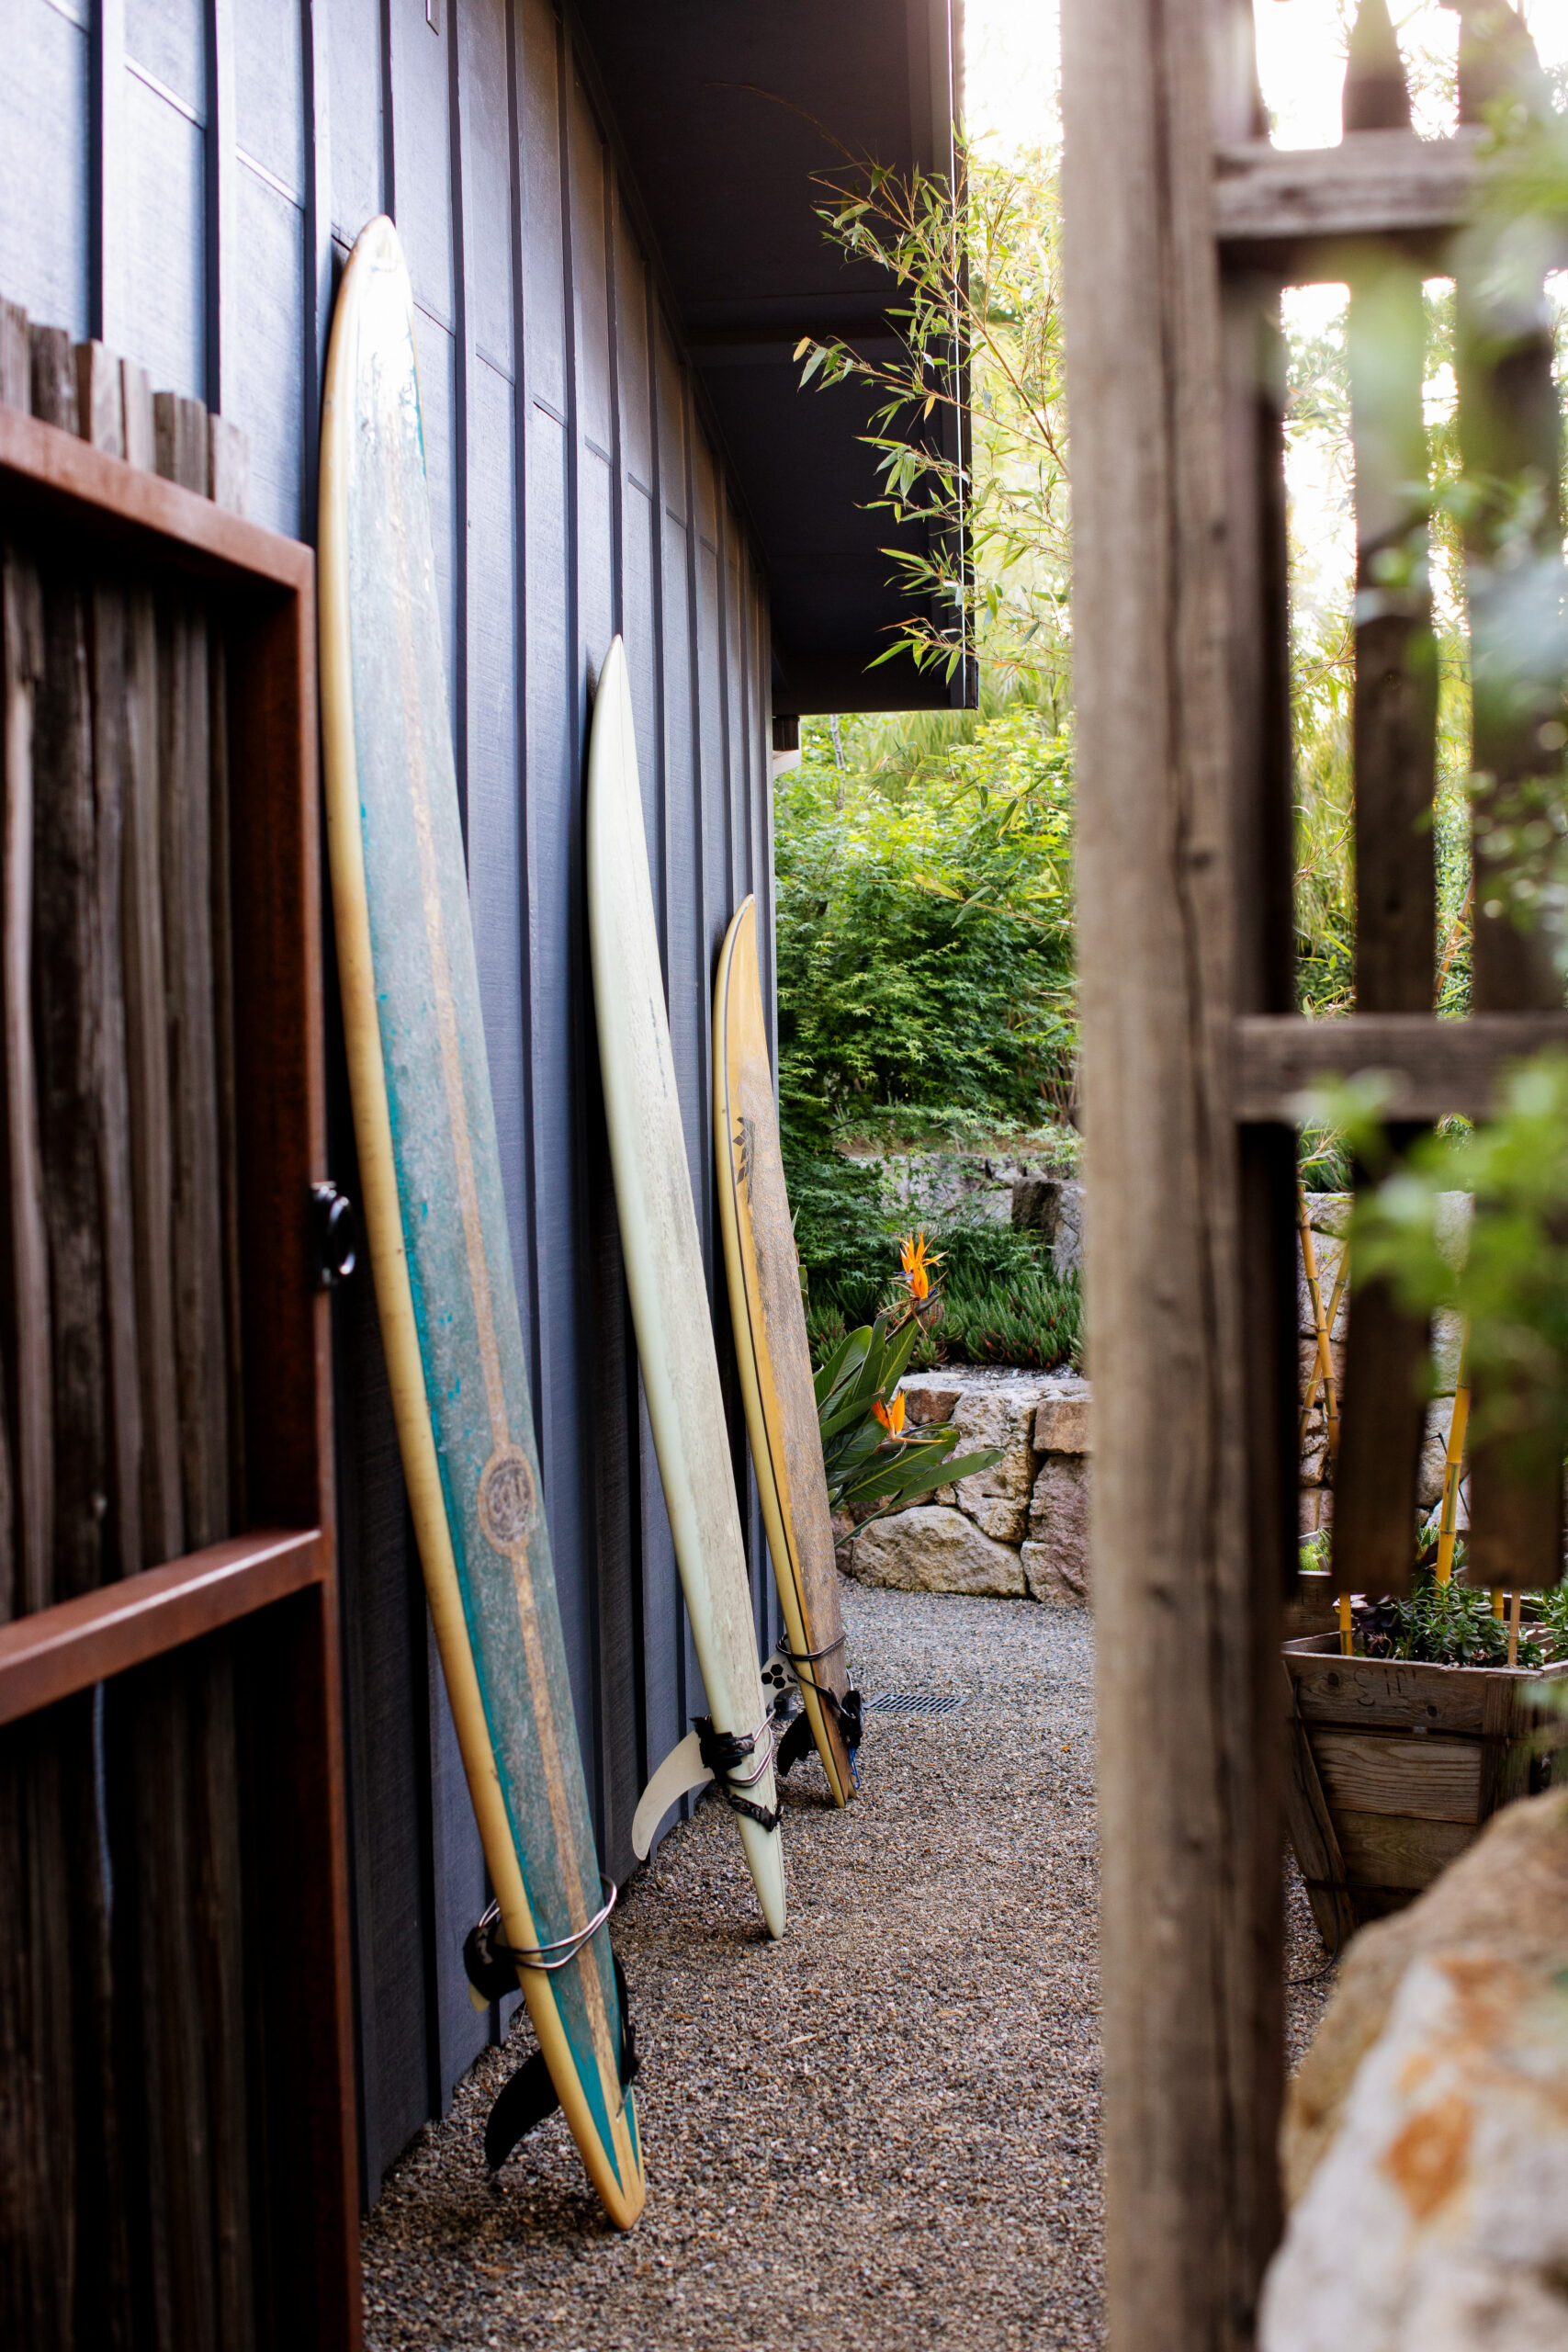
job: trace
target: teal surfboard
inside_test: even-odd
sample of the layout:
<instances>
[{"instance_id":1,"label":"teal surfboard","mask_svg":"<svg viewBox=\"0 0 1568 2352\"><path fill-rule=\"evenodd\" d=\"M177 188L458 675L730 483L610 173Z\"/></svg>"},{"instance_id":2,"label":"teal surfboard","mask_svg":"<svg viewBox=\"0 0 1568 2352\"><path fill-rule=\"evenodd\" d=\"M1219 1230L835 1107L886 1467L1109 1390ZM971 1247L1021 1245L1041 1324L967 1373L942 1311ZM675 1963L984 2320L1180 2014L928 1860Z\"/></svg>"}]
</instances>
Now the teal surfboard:
<instances>
[{"instance_id":1,"label":"teal surfboard","mask_svg":"<svg viewBox=\"0 0 1568 2352\"><path fill-rule=\"evenodd\" d=\"M544 1514L481 1020L442 651L410 283L393 225L380 218L358 238L338 296L327 371L321 469L320 641L329 852L362 1198L404 1470L434 1623L499 1916L469 1969L488 1991L517 1975L543 2056L502 2092L486 2144L496 2161L514 2130L559 2100L606 2211L621 2228L635 2222L646 2195L621 1990L610 1945Z\"/></svg>"}]
</instances>

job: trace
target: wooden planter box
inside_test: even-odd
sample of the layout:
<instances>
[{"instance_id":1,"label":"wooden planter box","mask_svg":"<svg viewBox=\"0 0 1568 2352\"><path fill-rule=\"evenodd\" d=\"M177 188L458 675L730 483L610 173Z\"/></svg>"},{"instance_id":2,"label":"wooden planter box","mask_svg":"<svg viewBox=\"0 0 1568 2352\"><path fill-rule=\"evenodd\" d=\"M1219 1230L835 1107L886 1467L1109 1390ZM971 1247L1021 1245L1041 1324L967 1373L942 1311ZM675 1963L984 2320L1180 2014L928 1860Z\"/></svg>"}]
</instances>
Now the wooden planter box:
<instances>
[{"instance_id":1,"label":"wooden planter box","mask_svg":"<svg viewBox=\"0 0 1568 2352\"><path fill-rule=\"evenodd\" d=\"M1568 1676L1568 1662L1542 1669L1467 1668L1343 1657L1336 1633L1287 1641L1282 1654L1290 1691L1287 1800L1291 1836L1325 1947L1340 1947L1361 1924L1404 1906L1436 1878L1502 1805L1551 1785L1555 1749L1568 1743L1568 1720L1542 1715L1525 1697L1532 1683Z\"/></svg>"}]
</instances>

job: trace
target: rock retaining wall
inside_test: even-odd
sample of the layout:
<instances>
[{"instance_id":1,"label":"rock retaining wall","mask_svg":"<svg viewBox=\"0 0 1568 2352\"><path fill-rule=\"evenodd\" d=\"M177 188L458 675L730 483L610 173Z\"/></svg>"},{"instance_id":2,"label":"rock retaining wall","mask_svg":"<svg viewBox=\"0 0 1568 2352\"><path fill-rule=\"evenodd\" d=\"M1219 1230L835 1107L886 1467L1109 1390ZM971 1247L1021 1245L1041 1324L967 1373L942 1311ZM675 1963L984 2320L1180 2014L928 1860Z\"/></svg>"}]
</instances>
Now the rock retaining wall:
<instances>
[{"instance_id":1,"label":"rock retaining wall","mask_svg":"<svg viewBox=\"0 0 1568 2352\"><path fill-rule=\"evenodd\" d=\"M1089 1530L1091 1396L1089 1381L1077 1374L948 1367L905 1380L908 1419L915 1427L953 1419L964 1452L996 1446L1002 1457L992 1469L938 1490L932 1501L864 1526L840 1552L849 1572L866 1582L907 1589L1008 1595L1081 1607L1090 1599ZM1458 1317L1439 1315L1433 1334L1434 1388L1420 1469L1419 1501L1429 1511L1440 1505L1447 1445L1463 1339ZM1010 1179L1014 1220L1046 1230L1069 1264L1077 1264L1082 1238L1082 1193L1077 1184L1026 1172ZM1327 1458L1327 1424L1321 1390L1306 1420L1301 1466L1301 1524L1303 1533L1330 1524L1333 1469ZM1327 1312L1340 1266L1350 1206L1348 1194L1307 1194L1321 1296ZM1303 1396L1316 1359L1315 1323L1298 1240L1298 1325ZM1471 1208L1465 1195L1445 1195L1444 1247L1461 1252ZM1330 1335L1336 1381L1342 1390L1348 1302L1340 1297ZM1466 1524L1462 1488L1460 1524Z\"/></svg>"},{"instance_id":2,"label":"rock retaining wall","mask_svg":"<svg viewBox=\"0 0 1568 2352\"><path fill-rule=\"evenodd\" d=\"M1037 1374L952 1367L905 1380L910 1424L924 1427L951 1419L959 1431L960 1453L997 1446L1002 1457L992 1468L938 1490L931 1501L866 1525L846 1543L840 1555L851 1574L864 1581L897 1589L1024 1597L1079 1606L1089 1600L1089 1384L1071 1373Z\"/></svg>"}]
</instances>

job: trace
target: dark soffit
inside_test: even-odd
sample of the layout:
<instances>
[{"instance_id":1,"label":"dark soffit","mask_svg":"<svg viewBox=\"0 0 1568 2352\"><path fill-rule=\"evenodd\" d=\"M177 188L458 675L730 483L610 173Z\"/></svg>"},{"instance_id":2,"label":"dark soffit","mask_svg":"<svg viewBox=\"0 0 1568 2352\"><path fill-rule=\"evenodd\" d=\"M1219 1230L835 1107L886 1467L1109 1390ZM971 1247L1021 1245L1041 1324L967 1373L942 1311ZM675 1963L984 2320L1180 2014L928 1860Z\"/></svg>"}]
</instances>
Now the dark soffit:
<instances>
[{"instance_id":1,"label":"dark soffit","mask_svg":"<svg viewBox=\"0 0 1568 2352\"><path fill-rule=\"evenodd\" d=\"M811 175L841 162L840 148L903 169L950 172L963 0L577 0L576 10L655 241L683 334L761 549L773 613L775 710L787 713L943 707L966 696L970 664L950 682L900 659L871 668L908 607L885 548L923 541L870 505L879 492L874 457L862 444L869 404L854 387L801 391L793 349L802 335L834 333L863 344L877 338L894 289L880 270L845 261L822 235Z\"/></svg>"}]
</instances>

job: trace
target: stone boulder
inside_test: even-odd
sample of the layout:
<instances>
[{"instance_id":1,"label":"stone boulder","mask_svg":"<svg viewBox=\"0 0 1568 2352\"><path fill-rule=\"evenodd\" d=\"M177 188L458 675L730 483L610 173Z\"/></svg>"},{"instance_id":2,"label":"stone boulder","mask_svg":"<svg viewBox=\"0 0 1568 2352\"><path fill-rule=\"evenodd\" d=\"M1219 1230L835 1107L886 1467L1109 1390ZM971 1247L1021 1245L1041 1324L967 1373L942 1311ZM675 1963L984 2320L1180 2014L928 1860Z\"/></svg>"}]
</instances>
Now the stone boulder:
<instances>
[{"instance_id":1,"label":"stone boulder","mask_svg":"<svg viewBox=\"0 0 1568 2352\"><path fill-rule=\"evenodd\" d=\"M940 1504L922 1504L865 1526L857 1534L847 1556L850 1572L861 1581L896 1589L1021 1598L1026 1589L1019 1552L990 1538L958 1509Z\"/></svg>"},{"instance_id":2,"label":"stone boulder","mask_svg":"<svg viewBox=\"0 0 1568 2352\"><path fill-rule=\"evenodd\" d=\"M1033 1427L1033 1449L1038 1453L1054 1453L1087 1456L1092 1450L1089 1393L1086 1383L1073 1392L1047 1396L1036 1406Z\"/></svg>"},{"instance_id":3,"label":"stone boulder","mask_svg":"<svg viewBox=\"0 0 1568 2352\"><path fill-rule=\"evenodd\" d=\"M1259 2352L1547 2352L1568 2345L1568 1802L1556 1792L1508 1806L1436 1884L1403 1913L1368 1928L1351 1944L1334 1998L1290 2094L1281 2148L1292 2215L1264 2288Z\"/></svg>"},{"instance_id":4,"label":"stone boulder","mask_svg":"<svg viewBox=\"0 0 1568 2352\"><path fill-rule=\"evenodd\" d=\"M1044 1456L1035 1479L1030 1503L1028 1538L1020 1554L1028 1589L1037 1599L1082 1606L1089 1599L1089 1462L1086 1454L1051 1453Z\"/></svg>"},{"instance_id":5,"label":"stone boulder","mask_svg":"<svg viewBox=\"0 0 1568 2352\"><path fill-rule=\"evenodd\" d=\"M1055 1270L1061 1278L1082 1268L1085 1191L1081 1183L1069 1179L1024 1173L1014 1182L1011 1192L1011 1222L1015 1229L1038 1231L1051 1246Z\"/></svg>"},{"instance_id":6,"label":"stone boulder","mask_svg":"<svg viewBox=\"0 0 1568 2352\"><path fill-rule=\"evenodd\" d=\"M937 1501L958 1508L995 1542L1017 1546L1026 1532L1033 1473L1032 1430L1037 1387L1032 1386L976 1386L964 1389L950 1417L958 1434L955 1454L997 1447L1002 1458L989 1468L937 1490Z\"/></svg>"}]
</instances>

